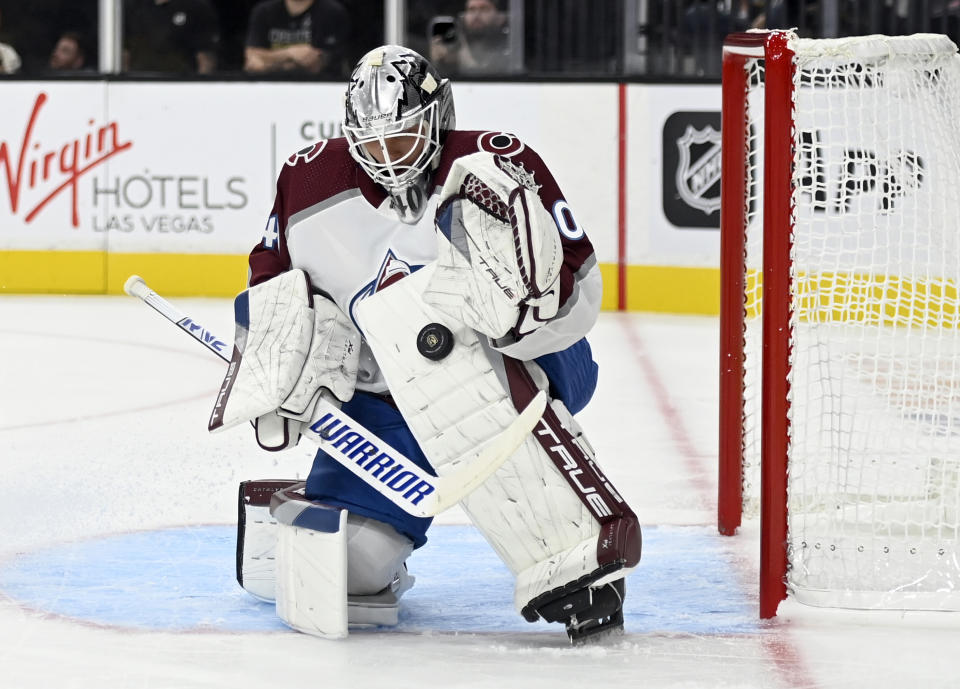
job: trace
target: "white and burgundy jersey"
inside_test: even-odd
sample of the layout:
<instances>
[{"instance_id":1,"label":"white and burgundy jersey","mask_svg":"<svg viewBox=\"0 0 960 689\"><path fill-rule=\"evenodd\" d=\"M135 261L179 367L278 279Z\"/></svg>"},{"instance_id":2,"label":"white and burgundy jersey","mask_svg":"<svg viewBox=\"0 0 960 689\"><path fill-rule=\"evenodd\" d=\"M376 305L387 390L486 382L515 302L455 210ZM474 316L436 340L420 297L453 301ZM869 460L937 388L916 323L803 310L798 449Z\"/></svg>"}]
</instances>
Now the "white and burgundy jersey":
<instances>
[{"instance_id":1,"label":"white and burgundy jersey","mask_svg":"<svg viewBox=\"0 0 960 689\"><path fill-rule=\"evenodd\" d=\"M433 194L419 223L411 225L400 221L386 192L372 181L350 156L345 138L320 141L288 158L278 177L276 199L261 242L251 251L249 285L255 285L292 268L305 270L314 288L327 296L355 321L354 309L361 300L437 258L434 218L439 192L455 159L481 150L507 156L533 176L543 207L554 215L564 248L564 261L560 278L560 308L556 317L538 329L521 337L506 336L496 347L502 354L525 361L568 348L586 335L596 320L603 290L593 247L572 213L550 171L536 153L512 134L494 132L452 131L447 134L432 182ZM388 390L367 348L363 348L357 388L381 394Z\"/></svg>"}]
</instances>

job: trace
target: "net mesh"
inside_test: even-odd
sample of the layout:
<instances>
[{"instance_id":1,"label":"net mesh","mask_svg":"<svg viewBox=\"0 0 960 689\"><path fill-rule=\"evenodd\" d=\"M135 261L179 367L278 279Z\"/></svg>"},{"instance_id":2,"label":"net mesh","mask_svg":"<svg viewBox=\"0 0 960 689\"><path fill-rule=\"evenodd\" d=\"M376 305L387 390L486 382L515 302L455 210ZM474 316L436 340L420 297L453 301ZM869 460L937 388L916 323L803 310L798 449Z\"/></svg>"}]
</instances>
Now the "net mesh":
<instances>
[{"instance_id":1,"label":"net mesh","mask_svg":"<svg viewBox=\"0 0 960 689\"><path fill-rule=\"evenodd\" d=\"M744 213L746 228L744 265L746 270L744 304L745 320L744 355L744 400L743 433L744 450L742 478L743 512L745 517L757 517L760 511L761 419L761 398L760 391L762 367L761 315L763 248L762 187L763 167L764 61L748 59L745 63L747 91L746 110L747 118L746 141L747 168L748 172Z\"/></svg>"},{"instance_id":2,"label":"net mesh","mask_svg":"<svg viewBox=\"0 0 960 689\"><path fill-rule=\"evenodd\" d=\"M920 36L895 38L874 37L826 41L794 39L794 120L790 444L788 466L788 587L799 600L816 604L867 607L960 609L960 293L960 231L960 56L945 37ZM746 511L758 509L760 320L761 210L762 63L749 60L750 178L748 198L744 487Z\"/></svg>"}]
</instances>

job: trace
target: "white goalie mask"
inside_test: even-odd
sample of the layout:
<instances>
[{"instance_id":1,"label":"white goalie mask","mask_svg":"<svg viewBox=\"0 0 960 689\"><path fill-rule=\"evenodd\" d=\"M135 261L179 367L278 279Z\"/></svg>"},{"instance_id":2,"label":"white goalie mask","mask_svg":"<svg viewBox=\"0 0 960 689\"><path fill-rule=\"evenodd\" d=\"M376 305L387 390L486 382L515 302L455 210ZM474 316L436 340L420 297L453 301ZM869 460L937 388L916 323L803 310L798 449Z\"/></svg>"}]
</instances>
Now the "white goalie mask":
<instances>
[{"instance_id":1,"label":"white goalie mask","mask_svg":"<svg viewBox=\"0 0 960 689\"><path fill-rule=\"evenodd\" d=\"M393 206L404 222L413 223L421 218L429 196L429 184L433 169L440 154L445 133L455 126L454 106L449 80L441 78L433 66L416 52L400 46L386 45L369 52L358 62L350 78L345 97L345 114L342 129L349 145L350 154L370 177L388 192Z\"/></svg>"}]
</instances>

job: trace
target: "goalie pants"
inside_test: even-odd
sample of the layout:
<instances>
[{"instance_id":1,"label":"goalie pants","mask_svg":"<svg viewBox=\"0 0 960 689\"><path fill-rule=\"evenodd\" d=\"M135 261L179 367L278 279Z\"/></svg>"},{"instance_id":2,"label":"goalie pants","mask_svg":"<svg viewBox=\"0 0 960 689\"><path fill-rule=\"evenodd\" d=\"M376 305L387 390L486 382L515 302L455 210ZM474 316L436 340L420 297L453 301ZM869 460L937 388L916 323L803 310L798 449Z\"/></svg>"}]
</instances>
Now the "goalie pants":
<instances>
[{"instance_id":1,"label":"goalie pants","mask_svg":"<svg viewBox=\"0 0 960 689\"><path fill-rule=\"evenodd\" d=\"M317 453L306 482L305 497L311 500L347 509L349 513L366 517L388 524L412 541L416 549L427 541L426 532L433 519L416 517L406 513L321 450ZM353 398L341 406L344 412L430 473L434 473L399 411L384 398L357 390Z\"/></svg>"}]
</instances>

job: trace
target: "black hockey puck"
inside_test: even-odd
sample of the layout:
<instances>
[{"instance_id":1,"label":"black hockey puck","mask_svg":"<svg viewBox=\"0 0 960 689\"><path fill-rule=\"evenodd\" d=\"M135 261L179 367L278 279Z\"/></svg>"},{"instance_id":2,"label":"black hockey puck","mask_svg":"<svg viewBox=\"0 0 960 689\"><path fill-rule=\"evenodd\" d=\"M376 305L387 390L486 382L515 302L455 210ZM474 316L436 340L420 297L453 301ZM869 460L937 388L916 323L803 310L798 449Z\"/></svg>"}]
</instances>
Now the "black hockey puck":
<instances>
[{"instance_id":1,"label":"black hockey puck","mask_svg":"<svg viewBox=\"0 0 960 689\"><path fill-rule=\"evenodd\" d=\"M438 361L444 358L449 354L453 347L454 340L452 332L444 325L437 323L430 323L422 328L417 337L417 348L420 354L426 358L434 361Z\"/></svg>"}]
</instances>

